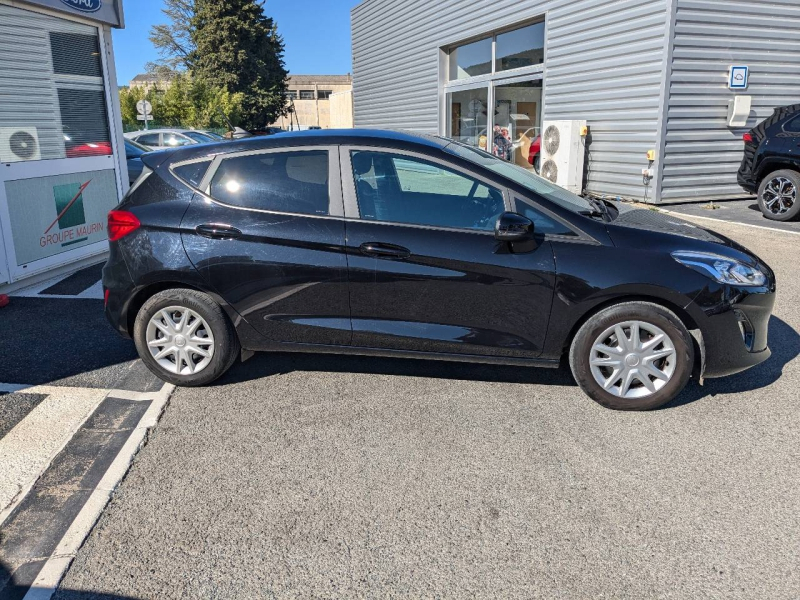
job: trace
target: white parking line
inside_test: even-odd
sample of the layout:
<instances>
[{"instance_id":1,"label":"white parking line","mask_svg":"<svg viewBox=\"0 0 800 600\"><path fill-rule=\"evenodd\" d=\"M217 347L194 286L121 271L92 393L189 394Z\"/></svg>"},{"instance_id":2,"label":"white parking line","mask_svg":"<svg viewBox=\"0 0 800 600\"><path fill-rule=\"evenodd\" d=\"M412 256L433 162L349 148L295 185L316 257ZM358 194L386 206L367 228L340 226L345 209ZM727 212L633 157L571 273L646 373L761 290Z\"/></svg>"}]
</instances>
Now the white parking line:
<instances>
[{"instance_id":1,"label":"white parking line","mask_svg":"<svg viewBox=\"0 0 800 600\"><path fill-rule=\"evenodd\" d=\"M32 587L28 591L23 600L50 600L79 549L101 515L113 492L126 474L136 454L141 447L150 429L156 425L175 386L166 383L157 394L151 395L152 403L103 477L61 540L57 548L42 568Z\"/></svg>"},{"instance_id":2,"label":"white parking line","mask_svg":"<svg viewBox=\"0 0 800 600\"><path fill-rule=\"evenodd\" d=\"M48 396L0 440L0 524L4 521L30 490L40 475L65 446L81 426L108 394L110 390L49 386L32 386L24 389L28 392Z\"/></svg>"},{"instance_id":3,"label":"white parking line","mask_svg":"<svg viewBox=\"0 0 800 600\"><path fill-rule=\"evenodd\" d=\"M682 218L692 218L705 220L722 223L730 225L735 225L771 231L793 235L800 235L800 231L792 231L770 227L750 224L727 220L695 215L686 214L659 208L658 210L661 212Z\"/></svg>"}]
</instances>

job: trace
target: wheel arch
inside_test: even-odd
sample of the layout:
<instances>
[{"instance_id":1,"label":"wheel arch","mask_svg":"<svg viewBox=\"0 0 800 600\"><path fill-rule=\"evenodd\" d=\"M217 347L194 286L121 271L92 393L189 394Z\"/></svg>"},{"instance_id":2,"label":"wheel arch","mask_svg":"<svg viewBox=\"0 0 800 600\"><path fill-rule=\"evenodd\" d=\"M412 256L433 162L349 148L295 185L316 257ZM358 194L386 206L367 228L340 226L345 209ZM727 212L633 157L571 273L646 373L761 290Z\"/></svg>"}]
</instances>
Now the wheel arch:
<instances>
[{"instance_id":1,"label":"wheel arch","mask_svg":"<svg viewBox=\"0 0 800 600\"><path fill-rule=\"evenodd\" d=\"M223 311L227 313L227 308L225 304L221 303L216 295L201 287L183 282L164 280L150 283L142 287L132 296L127 305L125 321L127 331L129 336L133 336L134 325L138 312L149 298L162 291L170 289L188 289L208 294L219 304L223 307Z\"/></svg>"},{"instance_id":2,"label":"wheel arch","mask_svg":"<svg viewBox=\"0 0 800 600\"><path fill-rule=\"evenodd\" d=\"M701 379L705 368L705 346L701 330L696 321L686 309L677 304L661 297L644 294L631 295L627 294L611 298L591 307L574 323L564 343L561 353L562 358L568 354L574 339L581 327L591 318L600 312L615 305L631 302L646 302L660 306L674 313L690 333L693 340L695 361L693 368L693 376Z\"/></svg>"},{"instance_id":3,"label":"wheel arch","mask_svg":"<svg viewBox=\"0 0 800 600\"><path fill-rule=\"evenodd\" d=\"M765 160L759 167L755 178L756 188L756 193L757 195L762 182L770 175L778 171L785 170L793 171L800 174L800 161L793 161L789 159L779 158Z\"/></svg>"}]
</instances>

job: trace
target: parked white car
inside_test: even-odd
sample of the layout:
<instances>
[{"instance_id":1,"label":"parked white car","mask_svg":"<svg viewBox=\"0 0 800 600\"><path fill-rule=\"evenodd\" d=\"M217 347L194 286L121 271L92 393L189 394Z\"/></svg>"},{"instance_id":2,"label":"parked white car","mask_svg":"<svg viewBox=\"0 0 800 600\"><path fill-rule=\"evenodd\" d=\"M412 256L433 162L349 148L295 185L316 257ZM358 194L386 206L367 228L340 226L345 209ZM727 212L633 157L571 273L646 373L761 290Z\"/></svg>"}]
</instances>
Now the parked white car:
<instances>
[{"instance_id":1,"label":"parked white car","mask_svg":"<svg viewBox=\"0 0 800 600\"><path fill-rule=\"evenodd\" d=\"M153 149L171 148L190 145L219 141L225 138L212 133L203 131L186 129L152 129L150 130L142 130L123 134L126 138Z\"/></svg>"}]
</instances>

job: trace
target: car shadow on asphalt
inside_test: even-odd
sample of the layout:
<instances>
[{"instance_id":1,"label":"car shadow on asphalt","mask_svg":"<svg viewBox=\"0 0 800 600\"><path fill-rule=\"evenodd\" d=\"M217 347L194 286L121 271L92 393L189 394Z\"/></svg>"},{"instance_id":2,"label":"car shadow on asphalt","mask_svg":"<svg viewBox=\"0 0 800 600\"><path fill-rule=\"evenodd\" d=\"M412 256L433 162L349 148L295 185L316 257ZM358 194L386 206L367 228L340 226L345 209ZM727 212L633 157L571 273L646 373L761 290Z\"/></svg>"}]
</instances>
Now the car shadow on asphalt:
<instances>
[{"instance_id":1,"label":"car shadow on asphalt","mask_svg":"<svg viewBox=\"0 0 800 600\"><path fill-rule=\"evenodd\" d=\"M390 358L347 355L290 353L258 353L248 361L237 365L215 384L226 385L293 372L316 372L369 374L484 382L500 382L568 386L577 386L569 371L563 364L556 369L481 364L419 359Z\"/></svg>"},{"instance_id":2,"label":"car shadow on asphalt","mask_svg":"<svg viewBox=\"0 0 800 600\"><path fill-rule=\"evenodd\" d=\"M429 378L465 381L517 383L578 388L564 360L558 369L535 368L440 361L385 358L345 355L286 353L258 353L245 363L238 363L224 376L212 385L229 385L294 372L354 373ZM780 378L786 365L800 354L800 334L782 320L773 316L769 326L769 337L772 356L768 361L740 374L720 379L707 379L702 387L694 381L675 399L661 410L679 407L719 394L732 394L756 390L769 386Z\"/></svg>"},{"instance_id":3,"label":"car shadow on asphalt","mask_svg":"<svg viewBox=\"0 0 800 600\"><path fill-rule=\"evenodd\" d=\"M702 387L694 381L677 397L671 402L663 407L662 410L682 406L709 397L713 397L719 394L733 394L747 392L765 388L778 380L782 375L786 366L800 354L800 334L788 324L774 315L769 322L769 346L773 355L764 363L753 368L738 374L718 379L707 379Z\"/></svg>"}]
</instances>

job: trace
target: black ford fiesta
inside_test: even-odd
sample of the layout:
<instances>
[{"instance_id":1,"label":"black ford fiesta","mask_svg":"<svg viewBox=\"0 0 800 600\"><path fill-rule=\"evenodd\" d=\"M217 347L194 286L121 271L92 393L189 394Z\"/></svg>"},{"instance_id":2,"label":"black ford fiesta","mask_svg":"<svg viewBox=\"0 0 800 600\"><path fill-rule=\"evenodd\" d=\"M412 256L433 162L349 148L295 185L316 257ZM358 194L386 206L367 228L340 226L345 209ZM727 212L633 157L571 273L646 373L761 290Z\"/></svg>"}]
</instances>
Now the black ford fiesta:
<instances>
[{"instance_id":1,"label":"black ford fiesta","mask_svg":"<svg viewBox=\"0 0 800 600\"><path fill-rule=\"evenodd\" d=\"M656 408L674 398L692 378L727 376L768 359L767 332L776 287L773 272L756 256L726 238L664 214L575 196L523 169L468 146L440 138L392 132L350 130L302 132L151 153L143 157L146 168L117 209L109 214L110 257L103 272L107 316L116 330L133 339L144 363L163 380L187 387L208 384L224 374L238 358L254 351L349 353L556 368L565 358L584 393L607 408L637 410Z\"/></svg>"}]
</instances>

